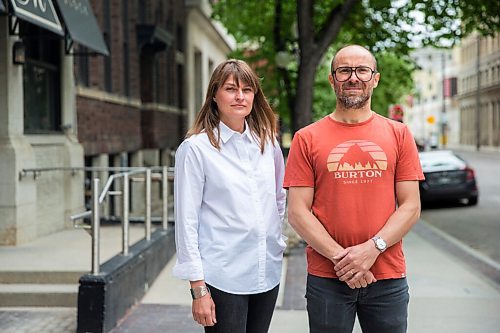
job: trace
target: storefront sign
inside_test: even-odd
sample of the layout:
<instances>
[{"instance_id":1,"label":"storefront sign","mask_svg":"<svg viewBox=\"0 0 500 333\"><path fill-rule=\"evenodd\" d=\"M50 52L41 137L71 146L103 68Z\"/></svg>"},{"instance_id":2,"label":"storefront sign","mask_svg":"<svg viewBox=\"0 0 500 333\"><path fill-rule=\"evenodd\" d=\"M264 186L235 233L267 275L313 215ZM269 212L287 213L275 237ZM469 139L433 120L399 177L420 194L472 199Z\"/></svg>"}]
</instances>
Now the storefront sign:
<instances>
[{"instance_id":1,"label":"storefront sign","mask_svg":"<svg viewBox=\"0 0 500 333\"><path fill-rule=\"evenodd\" d=\"M10 0L11 7L15 16L21 19L51 31L59 35L63 36L64 34L63 30L53 5L52 0Z\"/></svg>"},{"instance_id":2,"label":"storefront sign","mask_svg":"<svg viewBox=\"0 0 500 333\"><path fill-rule=\"evenodd\" d=\"M105 43L101 32L88 0L55 0L56 4L57 4L68 32L70 38L74 41L94 51L105 55L110 54Z\"/></svg>"}]
</instances>

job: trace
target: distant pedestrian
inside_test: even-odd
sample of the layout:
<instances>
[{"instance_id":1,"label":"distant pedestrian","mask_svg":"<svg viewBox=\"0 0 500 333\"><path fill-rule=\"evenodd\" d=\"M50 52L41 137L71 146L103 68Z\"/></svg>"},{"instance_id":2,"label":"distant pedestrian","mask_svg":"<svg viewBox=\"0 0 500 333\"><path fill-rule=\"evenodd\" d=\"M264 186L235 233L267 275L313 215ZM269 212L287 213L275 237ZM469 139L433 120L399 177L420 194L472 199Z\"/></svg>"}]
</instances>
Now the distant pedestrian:
<instances>
[{"instance_id":1,"label":"distant pedestrian","mask_svg":"<svg viewBox=\"0 0 500 333\"><path fill-rule=\"evenodd\" d=\"M190 281L193 300L192 311L194 320L205 327L205 332L244 333L264 333L268 331L277 298L285 241L281 231L285 208L286 193L282 186L284 171L283 155L276 139L277 131L277 119L262 91L258 77L244 61L231 59L224 62L215 69L210 80L205 101L185 139L176 152L175 165L175 221L177 261L173 271L175 276Z\"/></svg>"},{"instance_id":2,"label":"distant pedestrian","mask_svg":"<svg viewBox=\"0 0 500 333\"><path fill-rule=\"evenodd\" d=\"M417 221L420 213L419 182L423 176L414 139L405 124L382 117L371 110L371 96L380 79L375 58L366 48L356 45L341 48L332 60L329 80L337 98L337 107L330 115L298 131L294 136L287 163L284 185L289 191L288 219L291 225L307 243L308 276L306 293L310 332L315 333L331 332L340 333L352 332L356 314L364 333L393 333L406 332L409 297L404 256L402 249L402 239Z\"/></svg>"}]
</instances>

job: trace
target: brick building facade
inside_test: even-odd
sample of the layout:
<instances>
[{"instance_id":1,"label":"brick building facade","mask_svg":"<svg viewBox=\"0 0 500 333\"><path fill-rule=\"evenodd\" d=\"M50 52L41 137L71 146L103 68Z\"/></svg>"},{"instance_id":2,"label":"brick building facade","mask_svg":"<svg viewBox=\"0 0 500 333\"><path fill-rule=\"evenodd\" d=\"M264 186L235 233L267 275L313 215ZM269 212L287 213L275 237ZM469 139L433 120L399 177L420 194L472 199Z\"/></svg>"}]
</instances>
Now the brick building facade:
<instances>
[{"instance_id":1,"label":"brick building facade","mask_svg":"<svg viewBox=\"0 0 500 333\"><path fill-rule=\"evenodd\" d=\"M0 245L18 245L72 226L69 217L87 209L91 178L100 177L102 186L112 172L109 167L135 167L172 165L172 153L183 138L199 107L214 66L224 60L234 45L223 29L211 20L211 2L207 0L46 0L39 2L14 0L0 2L0 175ZM131 191L130 214L141 214L144 210L144 185L136 182ZM115 197L104 202L103 217L120 214L120 205ZM103 171L83 171L83 167L101 167ZM153 184L152 193L159 194L157 184Z\"/></svg>"},{"instance_id":2,"label":"brick building facade","mask_svg":"<svg viewBox=\"0 0 500 333\"><path fill-rule=\"evenodd\" d=\"M186 130L184 113L183 96L184 55L183 51L185 24L184 1L176 0L133 1L129 0L91 0L92 4L110 51L109 57L79 57L75 59L77 101L78 137L86 156L95 156L100 154L135 153L143 149L164 149L176 147Z\"/></svg>"}]
</instances>

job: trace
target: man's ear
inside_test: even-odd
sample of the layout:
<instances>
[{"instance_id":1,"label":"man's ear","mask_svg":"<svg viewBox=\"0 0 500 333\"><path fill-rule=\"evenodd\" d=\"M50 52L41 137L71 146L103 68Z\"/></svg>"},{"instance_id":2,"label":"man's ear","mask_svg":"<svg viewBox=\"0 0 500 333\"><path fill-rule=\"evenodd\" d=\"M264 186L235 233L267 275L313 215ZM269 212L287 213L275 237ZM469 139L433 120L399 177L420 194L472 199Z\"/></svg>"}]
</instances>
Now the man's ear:
<instances>
[{"instance_id":1,"label":"man's ear","mask_svg":"<svg viewBox=\"0 0 500 333\"><path fill-rule=\"evenodd\" d=\"M332 74L331 73L328 75L328 79L332 88L334 88L334 79Z\"/></svg>"},{"instance_id":2,"label":"man's ear","mask_svg":"<svg viewBox=\"0 0 500 333\"><path fill-rule=\"evenodd\" d=\"M374 78L374 83L373 88L376 88L378 85L380 78L380 73L376 72L378 73L375 73Z\"/></svg>"}]
</instances>

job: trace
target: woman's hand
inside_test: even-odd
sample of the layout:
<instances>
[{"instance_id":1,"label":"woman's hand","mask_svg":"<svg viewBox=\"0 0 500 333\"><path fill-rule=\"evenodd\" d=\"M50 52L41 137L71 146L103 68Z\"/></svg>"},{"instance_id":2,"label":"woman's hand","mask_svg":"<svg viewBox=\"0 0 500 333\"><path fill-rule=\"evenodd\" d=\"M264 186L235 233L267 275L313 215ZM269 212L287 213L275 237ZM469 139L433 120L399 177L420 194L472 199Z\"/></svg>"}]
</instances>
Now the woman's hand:
<instances>
[{"instance_id":1,"label":"woman's hand","mask_svg":"<svg viewBox=\"0 0 500 333\"><path fill-rule=\"evenodd\" d=\"M206 295L198 299L194 299L192 305L192 309L193 319L201 325L204 326L213 326L216 324L215 305L212 298L211 298L210 294L206 294Z\"/></svg>"}]
</instances>

